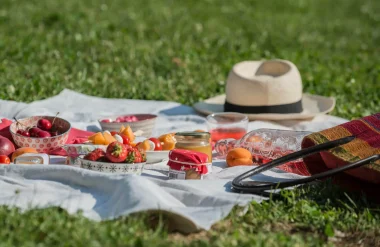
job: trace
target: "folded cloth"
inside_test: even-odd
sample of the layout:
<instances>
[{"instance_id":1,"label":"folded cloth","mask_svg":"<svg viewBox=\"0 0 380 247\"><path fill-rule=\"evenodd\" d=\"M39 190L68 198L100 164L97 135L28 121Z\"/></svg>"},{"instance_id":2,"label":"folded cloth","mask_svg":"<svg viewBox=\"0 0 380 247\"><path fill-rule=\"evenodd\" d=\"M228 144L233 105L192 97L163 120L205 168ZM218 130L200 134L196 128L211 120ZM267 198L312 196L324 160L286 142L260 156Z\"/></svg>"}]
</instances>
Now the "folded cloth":
<instances>
[{"instance_id":1,"label":"folded cloth","mask_svg":"<svg viewBox=\"0 0 380 247\"><path fill-rule=\"evenodd\" d=\"M380 154L380 112L376 114L352 121L318 132L309 135L304 138L302 142L302 148L306 148L323 143L349 136L353 136L357 137L353 141L327 151L304 158L307 168L312 175L331 169L343 166L348 164L371 156L376 154ZM369 194L376 195L376 188L380 183L380 162L379 160L368 165L347 171L343 174L338 176L335 181L342 185L355 190L360 190Z\"/></svg>"},{"instance_id":2,"label":"folded cloth","mask_svg":"<svg viewBox=\"0 0 380 247\"><path fill-rule=\"evenodd\" d=\"M75 128L71 128L68 139L67 138L66 144L79 144L83 143L88 140L88 137L94 133L92 132L81 130ZM10 132L9 127L12 123L12 121L8 119L4 118L0 120L0 135L5 137L12 141L14 144L12 136ZM51 155L56 155L67 156L66 152L63 148L59 148L57 149L52 150L48 153Z\"/></svg>"}]
</instances>

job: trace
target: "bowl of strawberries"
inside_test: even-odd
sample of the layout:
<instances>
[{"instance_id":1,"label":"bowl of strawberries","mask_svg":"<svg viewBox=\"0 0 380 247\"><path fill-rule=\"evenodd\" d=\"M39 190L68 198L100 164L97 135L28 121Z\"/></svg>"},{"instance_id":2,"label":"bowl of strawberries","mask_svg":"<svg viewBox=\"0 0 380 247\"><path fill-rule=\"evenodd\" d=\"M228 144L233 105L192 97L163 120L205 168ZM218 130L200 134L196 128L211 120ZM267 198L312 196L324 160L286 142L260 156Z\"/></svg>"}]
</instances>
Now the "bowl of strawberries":
<instances>
[{"instance_id":1,"label":"bowl of strawberries","mask_svg":"<svg viewBox=\"0 0 380 247\"><path fill-rule=\"evenodd\" d=\"M35 149L39 152L48 152L49 150L61 147L65 144L68 138L71 127L71 124L67 120L60 118L56 116L33 116L22 119L18 119L10 125L10 132L15 143L19 147L30 147Z\"/></svg>"},{"instance_id":2,"label":"bowl of strawberries","mask_svg":"<svg viewBox=\"0 0 380 247\"><path fill-rule=\"evenodd\" d=\"M106 146L102 148L97 148L84 156L79 158L80 162L80 167L85 169L102 172L111 173L132 174L141 175L141 174L146 163L146 158L144 150L139 149L130 145L115 141Z\"/></svg>"}]
</instances>

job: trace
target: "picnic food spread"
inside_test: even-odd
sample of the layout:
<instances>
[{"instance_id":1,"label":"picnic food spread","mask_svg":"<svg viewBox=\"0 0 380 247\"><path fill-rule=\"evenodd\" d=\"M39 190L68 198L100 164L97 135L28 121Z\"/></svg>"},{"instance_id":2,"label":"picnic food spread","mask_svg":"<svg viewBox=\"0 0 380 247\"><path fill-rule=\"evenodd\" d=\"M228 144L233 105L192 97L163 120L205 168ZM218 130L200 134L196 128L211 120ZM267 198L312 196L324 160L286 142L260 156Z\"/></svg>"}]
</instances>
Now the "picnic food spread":
<instances>
[{"instance_id":1,"label":"picnic food spread","mask_svg":"<svg viewBox=\"0 0 380 247\"><path fill-rule=\"evenodd\" d=\"M67 165L78 165L82 168L105 172L115 172L140 174L146 162L160 162L168 160L169 171L169 179L199 179L208 174L212 167L212 163L213 141L209 132L202 130L172 133L166 133L156 137L152 136L143 137L140 129L133 128L128 124L133 122L138 123L139 119L134 115L129 115L100 120L106 123L120 123L118 130L105 130L91 134L83 142L75 144L65 144L71 128L70 123L56 116L36 116L17 120L11 124L10 131L17 148L17 150L11 140L0 136L0 153L6 156L0 158L0 162L4 163L11 162L19 164L49 164L49 154L50 150L64 147L67 157ZM269 161L260 157L255 153L252 145L246 143L261 143L264 139L258 135L250 134L246 139L236 140L227 135L219 137L215 150L220 153L223 142L230 141L224 152L227 166L250 165L259 163L263 164ZM51 138L60 138L54 141L55 144L51 143ZM226 121L225 116L221 115L219 117ZM247 130L242 129L240 136ZM225 140L219 140L223 137L229 137ZM229 114L229 118L236 116ZM239 145L235 144L240 141Z\"/></svg>"},{"instance_id":2,"label":"picnic food spread","mask_svg":"<svg viewBox=\"0 0 380 247\"><path fill-rule=\"evenodd\" d=\"M140 174L147 163L167 162L170 171L168 175L170 179L201 179L212 169L213 147L213 141L209 132L201 130L163 134L157 137L153 136L144 137L141 130L135 129L128 125L121 125L118 131L110 131L106 130L89 135L86 139L75 144L65 144L71 130L70 122L56 116L34 116L23 119L19 119L12 123L9 129L14 142L10 139L0 136L0 163L7 164L50 164L49 154L55 150L63 147L66 152L67 158L66 164L73 165L78 165L82 168L104 172ZM230 136L226 139L218 140L215 144L215 154L225 160L228 167L241 166L261 165L301 149L301 142L306 135L310 135L310 132L272 130L268 128L249 132L239 139L235 139ZM302 175L309 176L310 174L304 162L300 159L286 163L278 168L286 171ZM137 121L131 117L125 120L119 117L119 121Z\"/></svg>"}]
</instances>

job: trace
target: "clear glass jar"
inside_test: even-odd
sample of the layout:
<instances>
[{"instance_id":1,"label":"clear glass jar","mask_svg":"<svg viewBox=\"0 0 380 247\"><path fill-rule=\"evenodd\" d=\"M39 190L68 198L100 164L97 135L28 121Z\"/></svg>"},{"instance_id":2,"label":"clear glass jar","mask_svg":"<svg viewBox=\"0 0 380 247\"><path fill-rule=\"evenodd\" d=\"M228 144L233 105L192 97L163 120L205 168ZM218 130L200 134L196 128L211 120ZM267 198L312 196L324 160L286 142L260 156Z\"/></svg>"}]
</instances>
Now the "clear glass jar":
<instances>
[{"instance_id":1,"label":"clear glass jar","mask_svg":"<svg viewBox=\"0 0 380 247\"><path fill-rule=\"evenodd\" d=\"M175 146L176 149L181 149L195 151L204 153L208 155L208 162L212 163L212 151L210 133L208 132L179 132L175 134L176 143Z\"/></svg>"}]
</instances>

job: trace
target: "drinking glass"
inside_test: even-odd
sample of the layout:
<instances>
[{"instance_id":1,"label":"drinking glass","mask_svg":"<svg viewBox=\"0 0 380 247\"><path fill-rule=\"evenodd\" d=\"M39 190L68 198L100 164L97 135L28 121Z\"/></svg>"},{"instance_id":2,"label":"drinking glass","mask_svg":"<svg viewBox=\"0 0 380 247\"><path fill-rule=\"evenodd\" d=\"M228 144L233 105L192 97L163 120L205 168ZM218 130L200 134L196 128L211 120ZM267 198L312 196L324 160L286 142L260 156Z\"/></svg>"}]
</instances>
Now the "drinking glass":
<instances>
[{"instance_id":1,"label":"drinking glass","mask_svg":"<svg viewBox=\"0 0 380 247\"><path fill-rule=\"evenodd\" d=\"M249 121L247 116L243 114L239 113L229 112L225 112L221 113L215 113L207 116L207 120L208 130L210 133L212 142L214 143L222 139L227 139L232 138L238 140L244 136L247 132L248 126Z\"/></svg>"}]
</instances>

